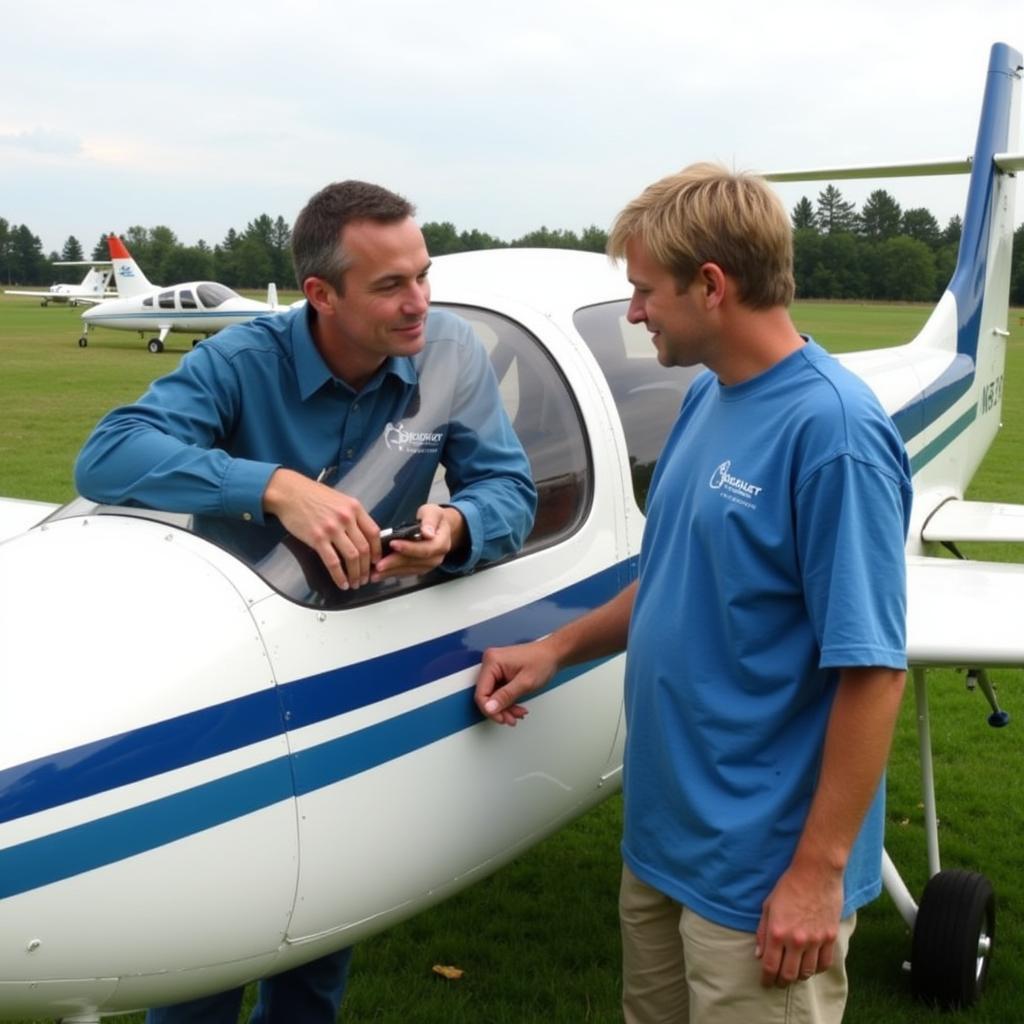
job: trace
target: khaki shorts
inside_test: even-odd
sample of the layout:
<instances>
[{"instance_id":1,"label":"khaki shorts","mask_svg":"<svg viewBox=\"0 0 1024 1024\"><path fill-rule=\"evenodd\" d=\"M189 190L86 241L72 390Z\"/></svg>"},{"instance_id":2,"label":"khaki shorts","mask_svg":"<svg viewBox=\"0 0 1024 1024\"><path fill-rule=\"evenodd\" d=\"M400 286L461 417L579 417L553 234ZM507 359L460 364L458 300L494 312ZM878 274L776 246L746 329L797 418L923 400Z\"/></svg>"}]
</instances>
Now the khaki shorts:
<instances>
[{"instance_id":1,"label":"khaki shorts","mask_svg":"<svg viewBox=\"0 0 1024 1024\"><path fill-rule=\"evenodd\" d=\"M847 998L846 956L857 915L842 920L832 968L805 981L798 981L784 988L761 987L761 962L755 956L755 934L732 930L713 923L638 880L624 865L620 893L620 918L623 948L623 1008L625 1024L840 1024Z\"/></svg>"}]
</instances>

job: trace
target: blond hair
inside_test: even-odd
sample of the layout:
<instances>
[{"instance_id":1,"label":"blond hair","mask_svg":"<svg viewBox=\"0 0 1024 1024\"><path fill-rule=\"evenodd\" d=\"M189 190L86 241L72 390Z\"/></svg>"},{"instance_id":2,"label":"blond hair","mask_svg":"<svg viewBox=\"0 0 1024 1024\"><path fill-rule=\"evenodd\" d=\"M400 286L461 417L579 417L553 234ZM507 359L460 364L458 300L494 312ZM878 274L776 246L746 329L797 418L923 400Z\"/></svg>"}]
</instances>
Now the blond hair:
<instances>
[{"instance_id":1,"label":"blond hair","mask_svg":"<svg viewBox=\"0 0 1024 1024\"><path fill-rule=\"evenodd\" d=\"M739 301L750 307L760 309L789 305L794 295L792 228L781 201L762 178L746 173L735 173L716 163L695 163L652 184L622 210L612 226L606 251L613 258L625 258L626 243L633 237L642 242L651 257L675 275L683 287L691 283L703 263L713 262L737 282Z\"/></svg>"}]
</instances>

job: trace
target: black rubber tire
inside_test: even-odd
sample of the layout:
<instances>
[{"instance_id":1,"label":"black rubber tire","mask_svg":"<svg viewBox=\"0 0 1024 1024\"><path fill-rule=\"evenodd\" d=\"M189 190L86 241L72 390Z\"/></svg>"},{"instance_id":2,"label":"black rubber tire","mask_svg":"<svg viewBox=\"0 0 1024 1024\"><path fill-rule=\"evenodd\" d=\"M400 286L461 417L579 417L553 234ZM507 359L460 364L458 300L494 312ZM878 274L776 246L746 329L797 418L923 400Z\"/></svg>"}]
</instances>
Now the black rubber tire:
<instances>
[{"instance_id":1,"label":"black rubber tire","mask_svg":"<svg viewBox=\"0 0 1024 1024\"><path fill-rule=\"evenodd\" d=\"M911 965L911 980L915 995L929 1003L949 1009L960 1009L973 1005L982 994L989 968L995 937L995 896L990 882L982 874L960 870L941 871L930 879L921 898L913 933ZM987 948L979 950L982 938L987 938Z\"/></svg>"}]
</instances>

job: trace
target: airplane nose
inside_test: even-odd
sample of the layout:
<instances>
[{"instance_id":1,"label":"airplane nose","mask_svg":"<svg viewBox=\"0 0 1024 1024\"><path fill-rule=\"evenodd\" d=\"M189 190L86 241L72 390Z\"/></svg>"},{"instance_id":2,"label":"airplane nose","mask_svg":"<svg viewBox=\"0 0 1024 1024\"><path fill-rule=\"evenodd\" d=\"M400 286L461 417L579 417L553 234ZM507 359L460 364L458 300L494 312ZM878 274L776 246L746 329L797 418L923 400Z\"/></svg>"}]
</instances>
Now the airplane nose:
<instances>
[{"instance_id":1,"label":"airplane nose","mask_svg":"<svg viewBox=\"0 0 1024 1024\"><path fill-rule=\"evenodd\" d=\"M233 958L269 956L281 943L296 884L293 790L274 679L257 626L247 600L215 560L224 553L160 522L109 515L55 521L0 544L0 807L0 1000L3 1010L28 1017L65 1017L67 992L113 1010L130 978L151 978ZM248 931L248 906L260 904L265 883L272 894L264 921ZM243 947L227 921L224 899L247 918ZM224 847L249 829L243 866ZM252 830L259 820L267 827L273 853ZM257 860L260 882L247 863ZM38 944L27 954L27 938Z\"/></svg>"}]
</instances>

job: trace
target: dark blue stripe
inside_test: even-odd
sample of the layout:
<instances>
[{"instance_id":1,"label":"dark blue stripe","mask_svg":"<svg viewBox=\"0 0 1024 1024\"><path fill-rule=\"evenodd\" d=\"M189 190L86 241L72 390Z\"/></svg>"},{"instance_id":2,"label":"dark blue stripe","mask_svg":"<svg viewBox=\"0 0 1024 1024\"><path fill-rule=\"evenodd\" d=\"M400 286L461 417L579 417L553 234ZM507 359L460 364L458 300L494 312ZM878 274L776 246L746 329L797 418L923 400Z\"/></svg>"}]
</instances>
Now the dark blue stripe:
<instances>
[{"instance_id":1,"label":"dark blue stripe","mask_svg":"<svg viewBox=\"0 0 1024 1024\"><path fill-rule=\"evenodd\" d=\"M466 689L354 733L324 743L292 756L296 793L302 795L332 784L424 747L480 723L482 719L474 703L472 689ZM542 692L547 693L604 663L608 658L575 666L560 673Z\"/></svg>"},{"instance_id":2,"label":"dark blue stripe","mask_svg":"<svg viewBox=\"0 0 1024 1024\"><path fill-rule=\"evenodd\" d=\"M49 755L0 771L0 823L5 822L148 778L280 735L284 729L277 693L269 688L237 699Z\"/></svg>"},{"instance_id":3,"label":"dark blue stripe","mask_svg":"<svg viewBox=\"0 0 1024 1024\"><path fill-rule=\"evenodd\" d=\"M526 642L549 632L613 597L627 581L627 565L614 566L548 597L462 630L364 662L330 671L281 686L280 692L290 729L297 729L417 688L425 684L477 665L487 647Z\"/></svg>"},{"instance_id":4,"label":"dark blue stripe","mask_svg":"<svg viewBox=\"0 0 1024 1024\"><path fill-rule=\"evenodd\" d=\"M117 788L253 744L284 732L282 709L289 714L288 729L297 729L414 689L479 662L484 647L509 644L535 638L613 597L635 569L627 562L609 568L552 596L465 629L377 658L159 722L0 771L0 822L8 821ZM339 625L346 613L338 611Z\"/></svg>"},{"instance_id":5,"label":"dark blue stripe","mask_svg":"<svg viewBox=\"0 0 1024 1024\"><path fill-rule=\"evenodd\" d=\"M0 900L134 856L292 798L294 792L302 796L422 748L483 722L473 703L473 691L469 688L398 716L296 754L290 759L282 758L86 823L0 850ZM544 692L564 684L602 663L604 659L562 671Z\"/></svg>"}]
</instances>

